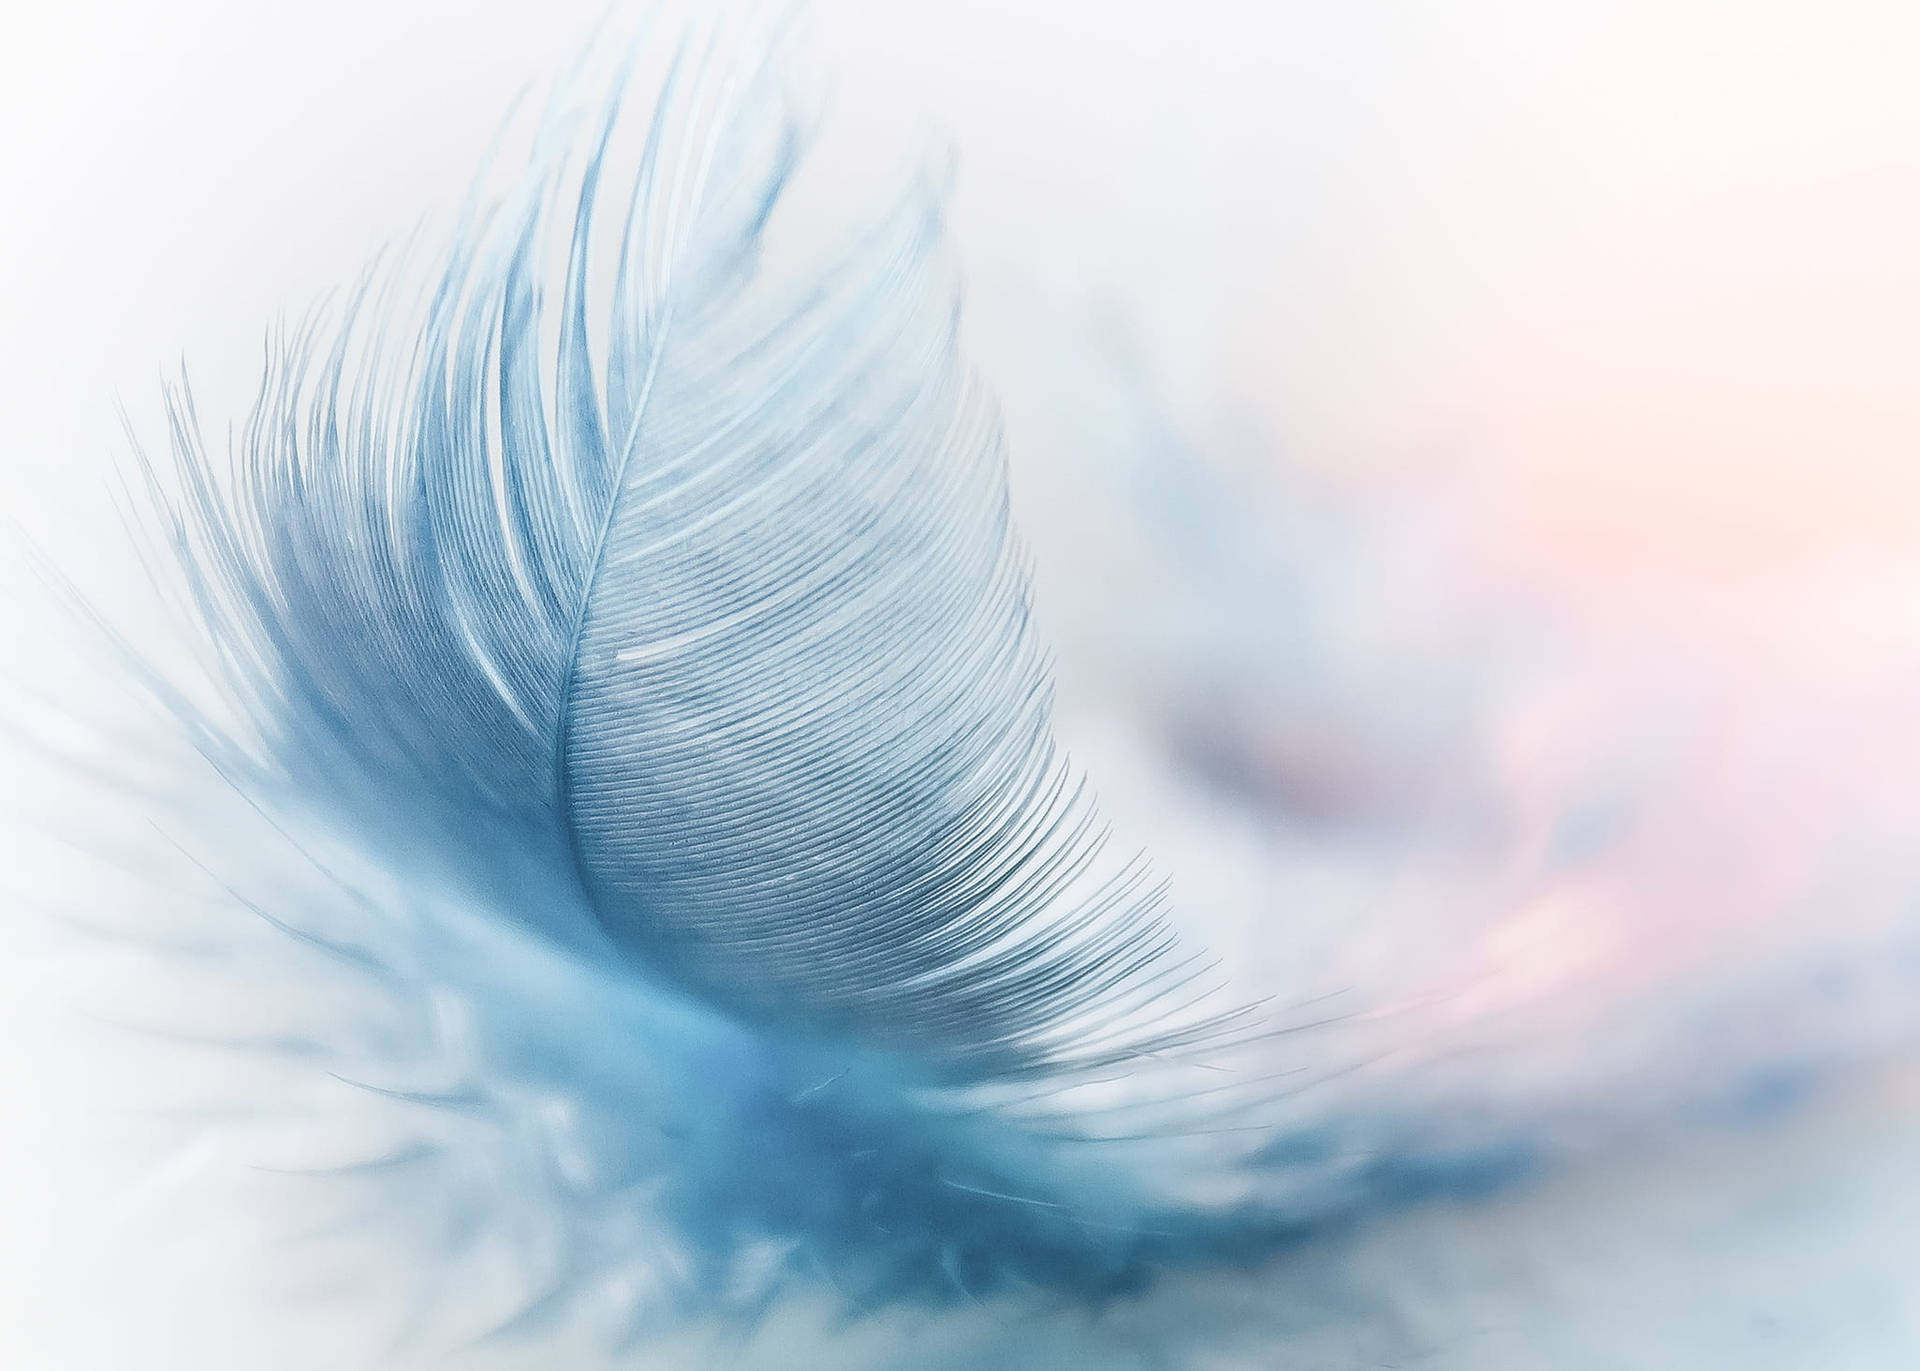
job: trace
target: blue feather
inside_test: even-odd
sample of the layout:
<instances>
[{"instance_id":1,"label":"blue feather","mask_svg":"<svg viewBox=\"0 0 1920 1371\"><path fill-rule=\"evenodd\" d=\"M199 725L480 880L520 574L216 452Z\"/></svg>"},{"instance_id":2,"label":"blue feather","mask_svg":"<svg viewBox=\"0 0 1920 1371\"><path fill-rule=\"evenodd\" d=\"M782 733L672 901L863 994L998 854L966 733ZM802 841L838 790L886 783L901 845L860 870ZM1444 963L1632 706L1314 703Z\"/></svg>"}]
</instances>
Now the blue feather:
<instances>
[{"instance_id":1,"label":"blue feather","mask_svg":"<svg viewBox=\"0 0 1920 1371\"><path fill-rule=\"evenodd\" d=\"M639 965L780 1031L846 1032L896 1044L970 1074L1069 1051L1111 1056L1112 1042L1070 1031L1075 1018L1118 1010L1170 963L1159 899L1136 868L1102 872L1101 830L1051 742L1047 685L1030 632L1024 561L1009 527L1003 456L992 413L954 355L955 284L940 251L938 183L922 174L831 258L782 291L764 286L757 266L764 227L802 151L802 135L763 56L737 69L694 65L667 83L618 237L613 319L597 368L586 299L610 119L570 182L549 152L520 193L457 241L414 339L350 316L323 356L308 335L283 351L248 427L232 485L218 481L179 409L175 445L187 483L177 541L234 692L271 736L262 752L223 759L326 806L373 841L406 834L415 855L547 892L522 913L571 941L603 939ZM543 238L570 207L569 251L549 379L537 272ZM1099 884L1077 902L1060 895L1083 877Z\"/></svg>"},{"instance_id":2,"label":"blue feather","mask_svg":"<svg viewBox=\"0 0 1920 1371\"><path fill-rule=\"evenodd\" d=\"M421 1114L374 1177L406 1194L421 1163L479 1148L512 1174L567 1253L527 1302L543 1310L616 1273L644 1269L634 1315L753 1308L784 1282L827 1279L856 1309L906 1295L943 1302L1033 1285L1091 1299L1138 1287L1165 1264L1246 1256L1298 1231L1298 1219L1178 1198L1225 1181L1253 1144L1217 1130L1263 1088L1169 1085L1200 1044L1227 1052L1263 1031L1249 1010L1216 1003L1203 961L1178 946L1147 868L1110 851L1089 795L1056 746L996 417L956 352L957 287L941 231L942 176L920 171L823 260L781 283L759 265L769 220L808 145L770 38L682 51L665 77L625 203L605 214L619 100L578 137L554 114L517 191L469 214L416 311L387 276L362 284L329 338L317 323L281 342L225 471L209 456L186 388L173 395L171 464L144 464L158 532L154 573L178 584L217 704L201 703L137 656L132 667L230 795L194 799L222 899L252 909L307 950L431 1013L336 1075ZM549 1139L528 1143L529 1100L557 1101L584 1136L582 1177L553 1176ZM555 238L566 245L557 309L546 304L542 265ZM603 255L615 263L603 331L592 290Z\"/></svg>"}]
</instances>

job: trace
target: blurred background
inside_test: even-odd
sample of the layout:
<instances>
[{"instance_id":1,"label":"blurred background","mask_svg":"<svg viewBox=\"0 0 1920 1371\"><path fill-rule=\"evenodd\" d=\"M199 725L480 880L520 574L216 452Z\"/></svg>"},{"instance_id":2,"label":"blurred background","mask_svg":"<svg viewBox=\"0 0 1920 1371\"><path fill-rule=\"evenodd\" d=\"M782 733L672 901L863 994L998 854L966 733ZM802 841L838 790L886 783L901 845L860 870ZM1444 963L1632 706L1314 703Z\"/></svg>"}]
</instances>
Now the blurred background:
<instances>
[{"instance_id":1,"label":"blurred background","mask_svg":"<svg viewBox=\"0 0 1920 1371\"><path fill-rule=\"evenodd\" d=\"M1316 1051L1373 1062L1378 1090L1454 1121L1471 1144L1526 1135L1572 1163L1524 1195L1389 1220L1327 1255L1313 1291L1269 1282L1180 1298L1264 1303L1306 1365L1911 1367L1920 1353L1920 1098L1912 1072L1920 934L1920 59L1920 9L1901 3L1101 3L1086 0L821 0L809 27L832 137L790 227L796 241L831 232L900 159L932 145L955 160L952 226L967 272L969 349L1006 411L1017 506L1037 558L1041 617L1057 650L1062 730L1125 838L1171 876L1181 917L1259 994L1347 1006L1352 1028ZM66 556L113 566L121 533L101 490L123 429L157 433L159 375L189 358L205 417L242 412L258 375L263 329L354 279L370 254L458 200L511 100L565 70L599 5L80 3L12 18L0 62L0 436L5 513ZM199 1231L165 1195L221 1161L144 1139L150 1109L179 1102L171 1078L72 1012L86 957L10 918L0 1002L0 1358L24 1367L359 1365L365 1329L330 1305L295 1316L252 1289L245 1241ZM8 638L31 657L38 630L11 605Z\"/></svg>"}]
</instances>

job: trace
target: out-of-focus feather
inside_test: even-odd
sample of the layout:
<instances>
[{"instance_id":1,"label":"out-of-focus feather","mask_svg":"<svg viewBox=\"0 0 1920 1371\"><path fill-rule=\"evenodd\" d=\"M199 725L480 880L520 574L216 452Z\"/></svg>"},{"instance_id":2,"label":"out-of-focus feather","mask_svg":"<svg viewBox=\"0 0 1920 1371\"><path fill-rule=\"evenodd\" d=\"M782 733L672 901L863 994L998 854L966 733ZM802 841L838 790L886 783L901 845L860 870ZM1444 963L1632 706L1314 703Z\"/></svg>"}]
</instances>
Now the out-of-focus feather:
<instances>
[{"instance_id":1,"label":"out-of-focus feather","mask_svg":"<svg viewBox=\"0 0 1920 1371\"><path fill-rule=\"evenodd\" d=\"M1312 1050L1363 1056L1353 1073L1316 1091L1302 1121L1306 1136L1385 1149L1367 1204L1389 1199L1395 1170L1453 1182L1464 1189L1712 1123L1759 1127L1912 1053L1920 1034L1912 990L1920 973L1920 862L1902 837L1914 815L1912 706L1920 680L1910 572L1788 578L1735 595L1667 586L1577 594L1503 564L1501 515L1469 469L1356 480L1317 470L1265 439L1194 440L1172 419L1116 320L1053 304L1030 318L1059 459L1024 471L1066 691L1062 726L1103 778L1111 809L1179 875L1183 909L1250 987L1330 993L1355 1016Z\"/></svg>"}]
</instances>

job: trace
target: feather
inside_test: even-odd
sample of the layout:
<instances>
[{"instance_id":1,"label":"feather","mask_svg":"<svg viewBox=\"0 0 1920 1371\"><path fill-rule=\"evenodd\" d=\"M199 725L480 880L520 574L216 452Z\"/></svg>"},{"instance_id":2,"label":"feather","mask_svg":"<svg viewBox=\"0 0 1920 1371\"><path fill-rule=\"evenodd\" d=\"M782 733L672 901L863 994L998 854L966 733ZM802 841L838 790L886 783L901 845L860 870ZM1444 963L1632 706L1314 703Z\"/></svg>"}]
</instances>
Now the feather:
<instances>
[{"instance_id":1,"label":"feather","mask_svg":"<svg viewBox=\"0 0 1920 1371\"><path fill-rule=\"evenodd\" d=\"M224 755L232 770L273 771L286 790L315 796L367 834L406 832L416 853L553 892L527 912L569 940L604 940L640 965L778 1029L858 1033L974 1074L1059 1049L1062 1024L1115 1007L1166 965L1171 948L1154 894L1128 869L1071 903L1060 892L1100 864L1100 831L1053 746L1021 555L1009 529L1002 452L991 412L954 358L952 280L938 250L938 189L923 175L834 256L782 292L758 288L759 238L800 153L801 136L768 72L694 66L664 91L623 227L605 367L596 371L586 318L590 244L609 123L579 174L551 390L544 376L535 260L557 192L552 168L454 248L404 367L384 334L352 375L353 317L323 357L305 337L279 356L226 488L210 470L184 406L174 416L187 493L177 542L226 663L226 684L270 733L262 758Z\"/></svg>"},{"instance_id":2,"label":"feather","mask_svg":"<svg viewBox=\"0 0 1920 1371\"><path fill-rule=\"evenodd\" d=\"M907 182L820 262L771 280L760 264L768 224L808 141L772 29L689 38L664 73L627 194L609 217L607 181L624 131L618 95L590 122L561 108L547 117L519 187L496 203L478 195L416 307L407 307L403 276L375 273L348 300L330 333L317 321L272 349L259 401L221 464L183 383L170 402L170 462L142 459L156 581L175 587L202 688L126 644L124 664L198 762L156 764L174 780L163 810L209 904L253 915L332 973L378 990L392 1022L361 1053L341 1046L329 1079L416 1116L386 1150L320 1165L420 1195L414 1164L483 1153L521 1181L470 1206L449 1185L424 1233L506 1228L516 1206L551 1238L551 1269L528 1275L527 1311L548 1310L616 1278L645 1293L625 1302L636 1320L669 1310L758 1308L782 1282L825 1276L856 1308L898 1296L965 1299L1033 1285L1090 1297L1132 1289L1164 1262L1235 1254L1261 1238L1232 1205L1194 1208L1175 1197L1221 1183L1246 1144L1217 1140L1258 1086L1170 1086L1199 1044L1227 1051L1261 1032L1250 1011L1217 1003L1205 966L1168 929L1161 888L1140 861L1117 856L1053 735L1024 554L1013 534L999 426L956 352L957 286L941 239L942 173L930 168ZM557 301L549 306L542 273L553 243L564 243ZM1202 1182L1172 1160L1206 1156L1223 1162ZM556 1109L577 1143L531 1122Z\"/></svg>"}]
</instances>

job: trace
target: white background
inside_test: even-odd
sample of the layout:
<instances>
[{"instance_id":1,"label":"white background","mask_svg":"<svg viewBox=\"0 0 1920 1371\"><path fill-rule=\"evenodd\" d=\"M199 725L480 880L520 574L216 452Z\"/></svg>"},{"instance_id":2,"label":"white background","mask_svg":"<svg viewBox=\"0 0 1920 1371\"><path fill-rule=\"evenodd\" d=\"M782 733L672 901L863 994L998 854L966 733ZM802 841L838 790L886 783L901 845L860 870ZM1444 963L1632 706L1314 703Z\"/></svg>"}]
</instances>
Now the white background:
<instances>
[{"instance_id":1,"label":"white background","mask_svg":"<svg viewBox=\"0 0 1920 1371\"><path fill-rule=\"evenodd\" d=\"M1461 460L1489 470L1515 512L1506 530L1515 564L1538 576L1739 578L1809 556L1879 557L1916 534L1920 425L1920 9L1904 3L1427 4L1112 3L1066 0L881 3L823 5L819 45L840 72L839 118L879 134L928 122L958 151L957 231L974 275L979 362L1017 391L1016 300L1032 286L1120 304L1184 412L1201 426L1225 412L1252 414L1302 461L1345 472ZM159 374L190 357L212 414L244 401L264 327L353 276L368 254L459 194L508 100L556 72L584 38L596 4L82 2L14 8L0 20L0 486L12 518L57 541L101 536L87 502L120 439L115 403L150 424ZM123 1063L103 1076L61 1012L60 969L22 955L0 966L0 1361L24 1368L339 1366L354 1336L320 1317L289 1350L286 1322L259 1314L237 1290L232 1256L181 1246L149 1212L155 1177L116 1141L107 1095L132 1073Z\"/></svg>"}]
</instances>

